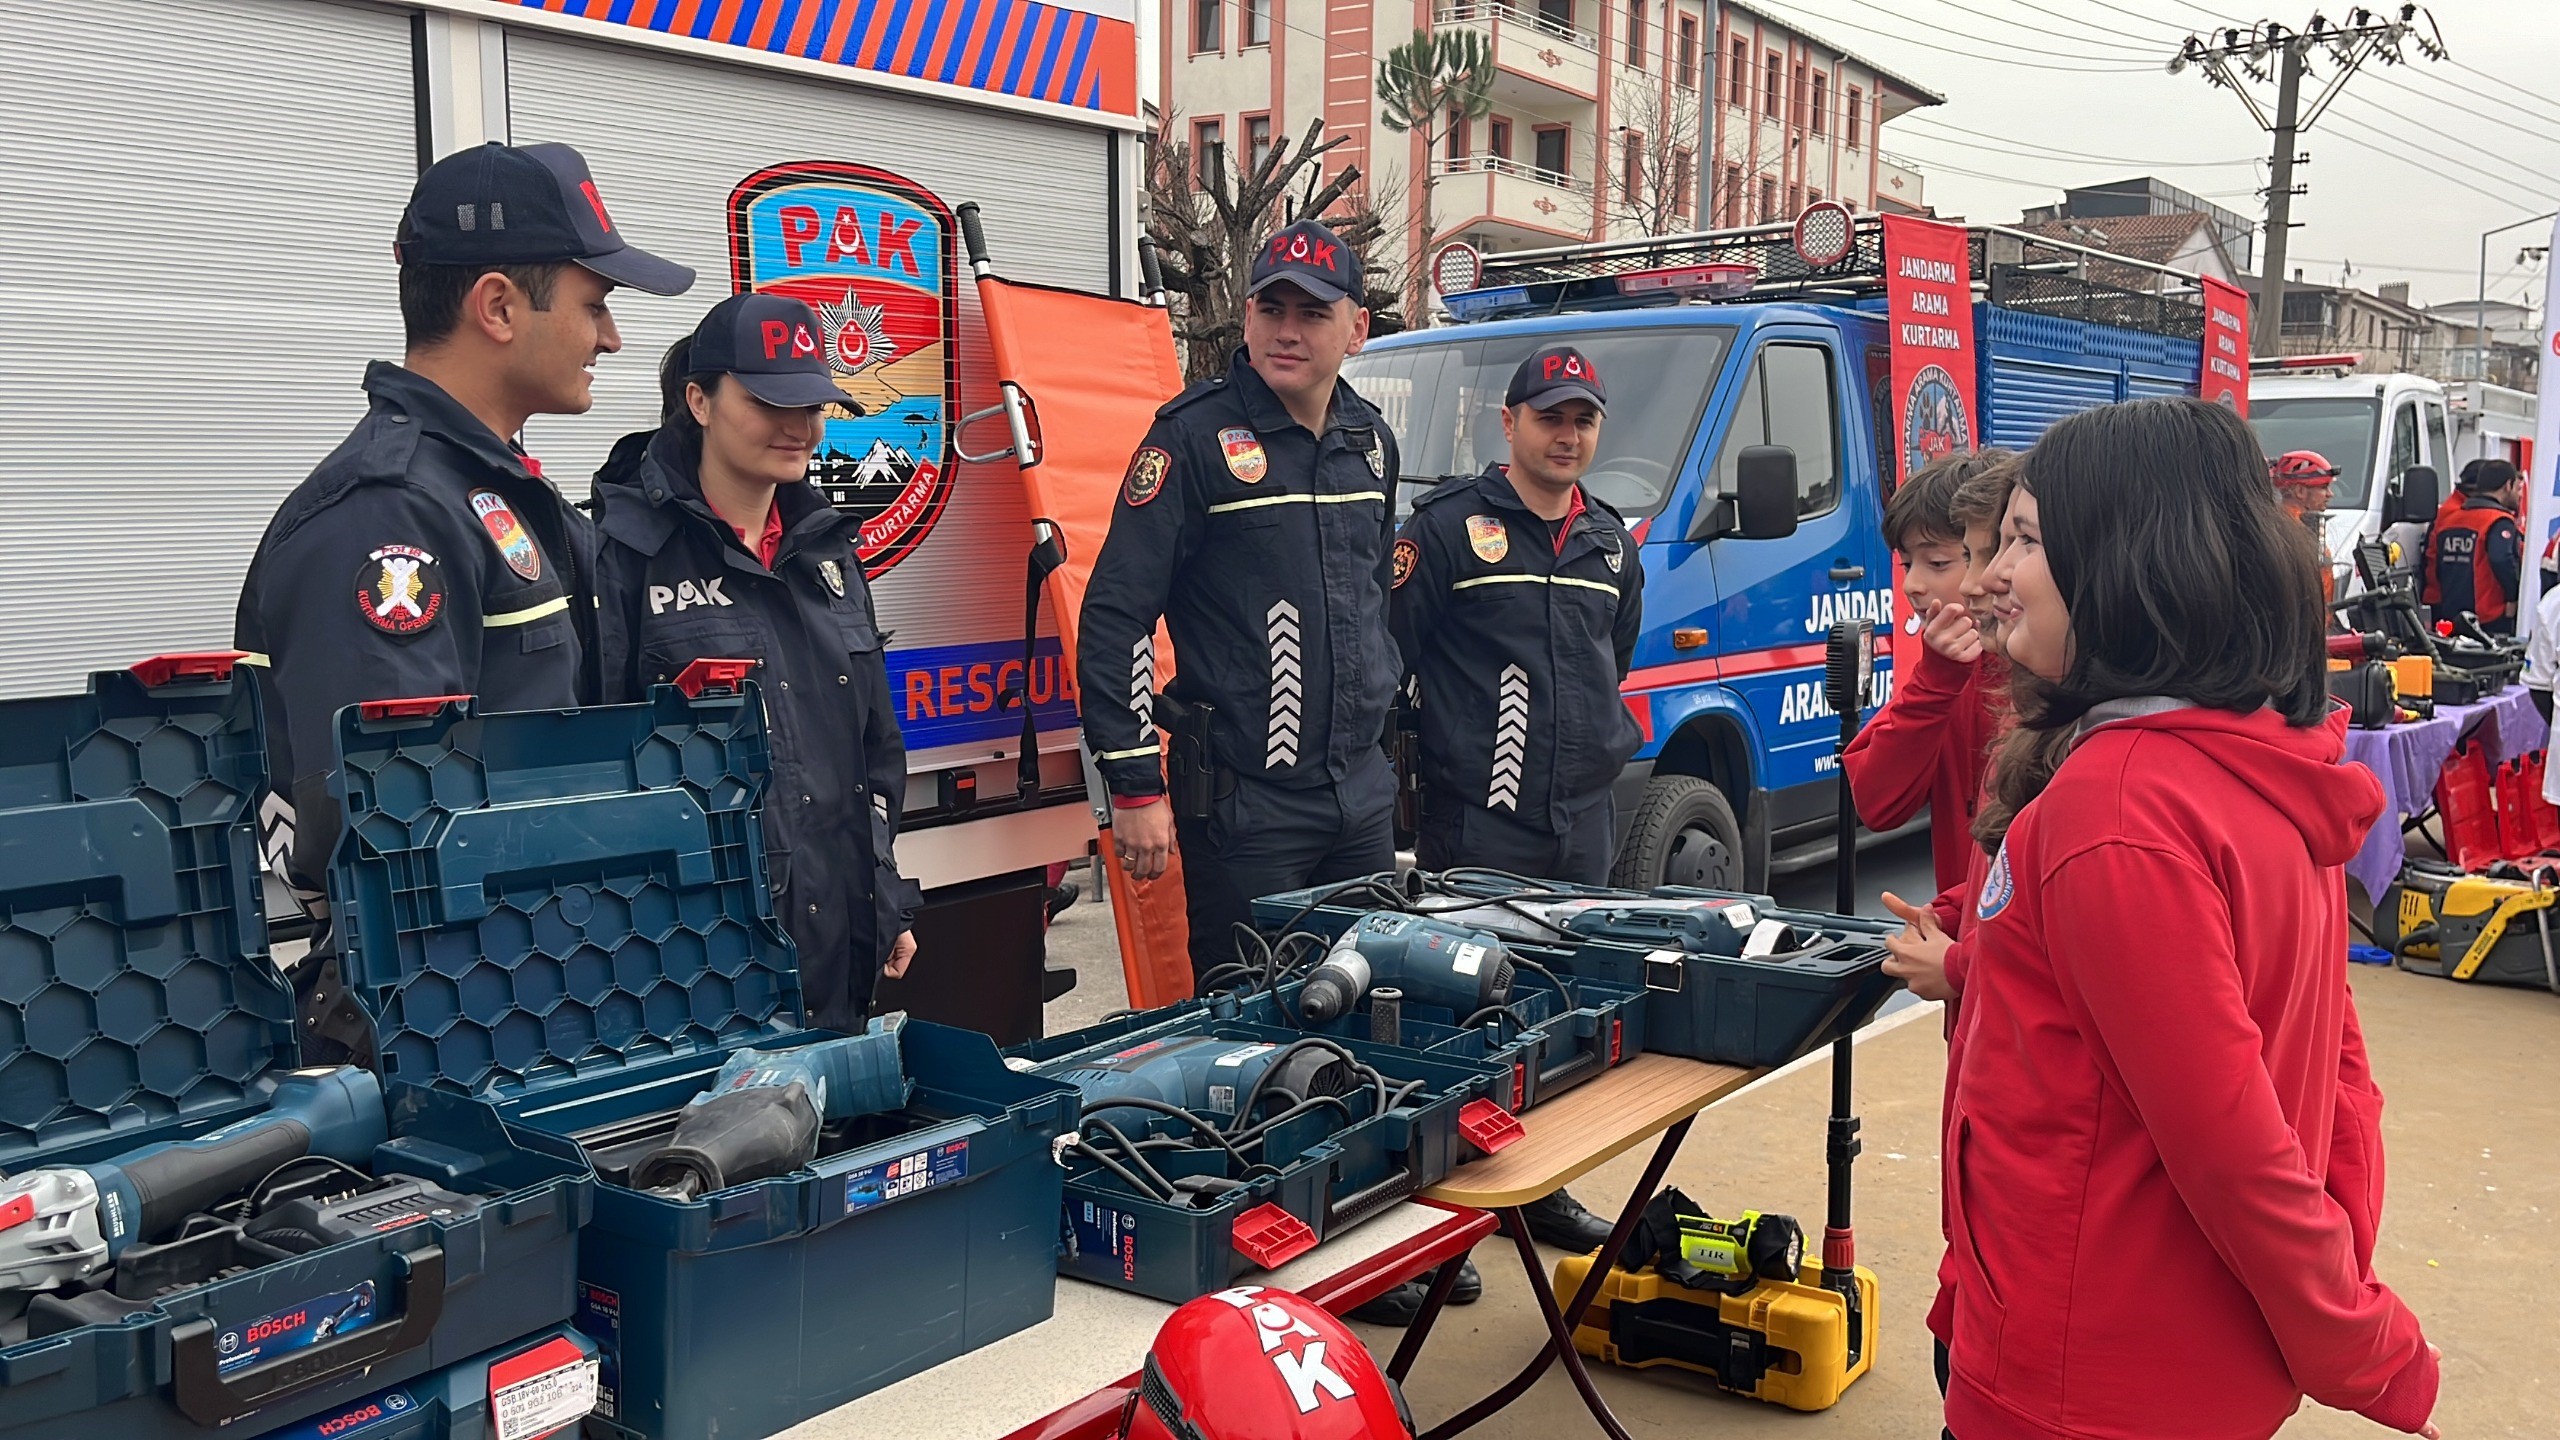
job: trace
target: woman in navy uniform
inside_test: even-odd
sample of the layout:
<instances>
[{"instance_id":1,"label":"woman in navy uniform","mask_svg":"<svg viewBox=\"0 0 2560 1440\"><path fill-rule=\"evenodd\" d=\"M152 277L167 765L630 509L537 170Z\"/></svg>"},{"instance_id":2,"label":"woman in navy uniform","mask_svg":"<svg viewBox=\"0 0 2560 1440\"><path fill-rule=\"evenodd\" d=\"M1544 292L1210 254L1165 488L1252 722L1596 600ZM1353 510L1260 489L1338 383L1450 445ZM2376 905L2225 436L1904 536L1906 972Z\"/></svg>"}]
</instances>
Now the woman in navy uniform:
<instances>
[{"instance_id":1,"label":"woman in navy uniform","mask_svg":"<svg viewBox=\"0 0 2560 1440\"><path fill-rule=\"evenodd\" d=\"M606 700L637 700L699 658L755 659L774 762L764 810L765 847L775 910L798 949L804 1006L817 1027L858 1030L879 976L902 977L916 946L910 929L921 892L898 873L893 848L907 771L885 666L883 638L856 551L857 526L804 483L827 405L842 402L822 353L820 320L804 302L744 293L722 301L668 356L661 372L666 418L657 430L625 437L596 479L599 670Z\"/></svg>"}]
</instances>

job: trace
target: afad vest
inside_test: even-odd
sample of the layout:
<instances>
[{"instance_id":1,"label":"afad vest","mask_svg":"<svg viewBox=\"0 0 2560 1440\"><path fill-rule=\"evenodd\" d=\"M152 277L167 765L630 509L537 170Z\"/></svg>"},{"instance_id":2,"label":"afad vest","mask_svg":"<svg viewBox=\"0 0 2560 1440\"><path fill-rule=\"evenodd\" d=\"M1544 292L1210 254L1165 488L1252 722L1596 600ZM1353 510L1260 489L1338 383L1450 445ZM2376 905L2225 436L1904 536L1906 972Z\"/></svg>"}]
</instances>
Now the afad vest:
<instances>
[{"instance_id":1,"label":"afad vest","mask_svg":"<svg viewBox=\"0 0 2560 1440\"><path fill-rule=\"evenodd\" d=\"M2485 540L2488 529L2498 521L2515 519L2511 512L2493 507L2465 507L2443 517L2429 544L2425 601L2433 605L2443 601L2440 568L2446 564L2469 564L2472 574L2473 610L2482 624L2495 623L2509 613L2510 601L2490 565Z\"/></svg>"}]
</instances>

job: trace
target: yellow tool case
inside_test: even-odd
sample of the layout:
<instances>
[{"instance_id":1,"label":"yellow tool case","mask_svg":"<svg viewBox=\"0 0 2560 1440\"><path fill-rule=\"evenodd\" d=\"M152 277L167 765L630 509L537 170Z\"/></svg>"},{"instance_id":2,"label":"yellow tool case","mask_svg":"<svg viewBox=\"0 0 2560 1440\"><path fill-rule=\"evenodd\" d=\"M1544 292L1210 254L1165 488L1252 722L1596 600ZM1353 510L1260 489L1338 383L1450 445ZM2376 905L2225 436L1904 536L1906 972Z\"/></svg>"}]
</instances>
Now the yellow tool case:
<instances>
[{"instance_id":1,"label":"yellow tool case","mask_svg":"<svg viewBox=\"0 0 2560 1440\"><path fill-rule=\"evenodd\" d=\"M2402 969L2459 980L2560 990L2560 917L2552 913L2560 892L2552 885L2553 874L2475 875L2430 862L2411 861L2376 906L2377 939L2388 945Z\"/></svg>"},{"instance_id":2,"label":"yellow tool case","mask_svg":"<svg viewBox=\"0 0 2560 1440\"><path fill-rule=\"evenodd\" d=\"M1862 1265L1854 1270L1859 1299L1854 1336L1848 1297L1820 1285L1821 1267L1818 1257L1802 1267L1797 1282L1762 1280L1738 1295L1689 1289L1652 1270L1612 1269L1575 1332L1576 1347L1582 1354L1624 1368L1676 1367L1708 1376L1721 1388L1800 1411L1826 1410L1872 1364L1877 1342L1877 1281ZM1559 1296L1577 1293L1590 1267L1590 1256L1561 1259L1553 1279Z\"/></svg>"}]
</instances>

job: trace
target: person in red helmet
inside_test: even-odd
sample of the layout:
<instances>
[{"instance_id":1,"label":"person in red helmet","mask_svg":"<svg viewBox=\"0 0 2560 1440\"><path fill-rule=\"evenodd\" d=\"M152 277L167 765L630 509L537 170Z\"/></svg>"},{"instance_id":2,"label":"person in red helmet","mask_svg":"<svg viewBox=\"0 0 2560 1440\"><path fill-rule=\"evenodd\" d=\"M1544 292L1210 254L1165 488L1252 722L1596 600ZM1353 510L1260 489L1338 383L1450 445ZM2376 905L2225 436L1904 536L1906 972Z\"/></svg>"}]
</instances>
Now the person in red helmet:
<instances>
[{"instance_id":1,"label":"person in red helmet","mask_svg":"<svg viewBox=\"0 0 2560 1440\"><path fill-rule=\"evenodd\" d=\"M2335 600L2336 579L2332 558L2328 551L2322 518L2332 501L2334 484L2341 472L2318 451L2297 450L2284 453L2271 463L2270 471L2279 502L2289 516L2309 531L2320 550L2320 577L2324 604Z\"/></svg>"},{"instance_id":2,"label":"person in red helmet","mask_svg":"<svg viewBox=\"0 0 2560 1440\"><path fill-rule=\"evenodd\" d=\"M1246 1285L1203 1296L1176 1309L1160 1330L1145 1362L1142 1383L1123 1413L1120 1440L1409 1440L1415 1429L1401 1390L1352 1332L1325 1309L1289 1291Z\"/></svg>"}]
</instances>

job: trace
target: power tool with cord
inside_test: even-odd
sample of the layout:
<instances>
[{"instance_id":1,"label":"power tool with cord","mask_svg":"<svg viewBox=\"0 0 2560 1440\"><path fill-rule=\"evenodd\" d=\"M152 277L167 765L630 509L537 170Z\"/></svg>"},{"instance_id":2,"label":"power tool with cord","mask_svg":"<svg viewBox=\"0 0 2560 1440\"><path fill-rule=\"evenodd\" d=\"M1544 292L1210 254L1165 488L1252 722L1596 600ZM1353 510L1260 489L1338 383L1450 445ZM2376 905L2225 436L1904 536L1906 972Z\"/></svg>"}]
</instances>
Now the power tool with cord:
<instances>
[{"instance_id":1,"label":"power tool with cord","mask_svg":"<svg viewBox=\"0 0 2560 1440\"><path fill-rule=\"evenodd\" d=\"M95 1164L34 1168L0 1180L0 1294L47 1291L94 1276L136 1244L170 1240L187 1218L252 1187L288 1163L313 1155L361 1166L390 1138L380 1083L370 1071L342 1066L295 1070L278 1077L261 1113L192 1139L156 1143Z\"/></svg>"},{"instance_id":2,"label":"power tool with cord","mask_svg":"<svg viewBox=\"0 0 2560 1440\"><path fill-rule=\"evenodd\" d=\"M630 1186L682 1201L804 1168L817 1157L823 1126L905 1108L913 1086L904 1074L899 1041L905 1018L901 1013L873 1020L866 1033L777 1050L742 1049L732 1054L709 1086L682 1109L663 1143L642 1154L630 1168Z\"/></svg>"},{"instance_id":3,"label":"power tool with cord","mask_svg":"<svg viewBox=\"0 0 2560 1440\"><path fill-rule=\"evenodd\" d=\"M1405 1003L1441 1006L1463 1017L1508 1004L1519 961L1497 936L1438 920L1380 910L1365 916L1336 940L1308 978L1299 997L1299 1011L1308 1022L1323 1023L1352 1010L1376 985L1396 987Z\"/></svg>"}]
</instances>

